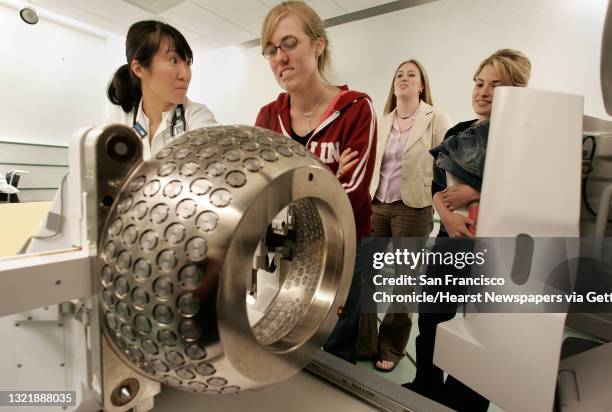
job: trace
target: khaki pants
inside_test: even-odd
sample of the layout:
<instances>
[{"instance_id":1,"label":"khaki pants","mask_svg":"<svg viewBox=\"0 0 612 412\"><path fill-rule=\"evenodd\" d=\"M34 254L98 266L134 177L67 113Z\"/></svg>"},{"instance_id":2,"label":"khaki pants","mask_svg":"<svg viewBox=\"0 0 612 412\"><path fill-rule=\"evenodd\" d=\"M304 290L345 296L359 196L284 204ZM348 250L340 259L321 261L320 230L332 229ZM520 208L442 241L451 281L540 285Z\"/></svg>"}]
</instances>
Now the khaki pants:
<instances>
[{"instance_id":1,"label":"khaki pants","mask_svg":"<svg viewBox=\"0 0 612 412\"><path fill-rule=\"evenodd\" d=\"M360 319L360 330L358 344L358 357L369 359L377 355L377 359L395 362L400 361L404 356L412 325L411 313L386 313L378 331L376 314L362 313ZM398 238L405 237L428 237L433 228L433 210L431 206L423 208L412 208L399 201L387 204L374 199L373 204L373 211L372 220L373 236Z\"/></svg>"}]
</instances>

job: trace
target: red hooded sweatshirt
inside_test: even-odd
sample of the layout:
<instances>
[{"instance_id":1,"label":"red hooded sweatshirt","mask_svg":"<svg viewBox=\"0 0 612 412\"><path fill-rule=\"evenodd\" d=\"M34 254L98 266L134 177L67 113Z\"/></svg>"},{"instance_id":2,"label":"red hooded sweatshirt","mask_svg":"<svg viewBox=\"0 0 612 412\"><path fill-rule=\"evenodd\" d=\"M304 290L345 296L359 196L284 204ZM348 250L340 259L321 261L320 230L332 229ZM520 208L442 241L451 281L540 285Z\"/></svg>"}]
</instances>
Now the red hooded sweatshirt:
<instances>
[{"instance_id":1,"label":"red hooded sweatshirt","mask_svg":"<svg viewBox=\"0 0 612 412\"><path fill-rule=\"evenodd\" d=\"M357 151L359 161L350 173L346 173L341 177L340 181L350 199L355 219L357 238L368 236L371 232L370 218L372 213L371 200L369 193L369 187L374 168L377 130L376 117L371 100L367 94L349 90L347 86L340 86L341 94L326 111L327 116L313 132L306 145L313 154L329 167L335 175L339 166L340 155L347 147ZM290 105L288 93L281 93L277 100L263 107L257 116L256 125L282 134L291 139Z\"/></svg>"}]
</instances>

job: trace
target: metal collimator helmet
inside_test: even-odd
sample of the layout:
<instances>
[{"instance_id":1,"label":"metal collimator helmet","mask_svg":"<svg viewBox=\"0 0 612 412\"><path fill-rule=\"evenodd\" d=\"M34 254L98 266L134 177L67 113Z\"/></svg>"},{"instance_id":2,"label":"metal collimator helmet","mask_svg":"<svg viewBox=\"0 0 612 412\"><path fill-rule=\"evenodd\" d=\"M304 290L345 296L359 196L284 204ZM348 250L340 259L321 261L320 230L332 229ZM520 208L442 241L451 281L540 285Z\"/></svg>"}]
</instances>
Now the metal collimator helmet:
<instances>
[{"instance_id":1,"label":"metal collimator helmet","mask_svg":"<svg viewBox=\"0 0 612 412\"><path fill-rule=\"evenodd\" d=\"M114 163L132 159L129 172L118 178L114 195L109 199L113 184L106 185L106 216L100 225L96 269L102 327L107 340L118 356L131 367L147 377L181 389L207 393L230 393L257 388L286 379L306 365L321 347L337 320L336 309L345 301L353 269L356 243L352 209L343 189L333 174L298 143L270 131L246 126L216 126L188 132L147 161L140 160L140 142L127 127L114 126L117 132L105 136L106 158L97 160L99 171L106 167L110 174ZM274 217L289 204L293 212L291 252L272 299L259 320L249 320L247 298L254 270L254 256Z\"/></svg>"}]
</instances>

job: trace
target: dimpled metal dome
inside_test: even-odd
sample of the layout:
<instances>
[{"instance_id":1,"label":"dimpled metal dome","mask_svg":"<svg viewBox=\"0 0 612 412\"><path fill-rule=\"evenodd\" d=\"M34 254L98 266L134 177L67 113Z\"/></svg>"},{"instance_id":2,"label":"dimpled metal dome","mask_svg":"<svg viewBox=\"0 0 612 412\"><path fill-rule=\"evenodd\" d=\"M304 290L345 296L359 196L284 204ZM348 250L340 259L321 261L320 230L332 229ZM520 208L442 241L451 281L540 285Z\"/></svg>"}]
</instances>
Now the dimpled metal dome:
<instances>
[{"instance_id":1,"label":"dimpled metal dome","mask_svg":"<svg viewBox=\"0 0 612 412\"><path fill-rule=\"evenodd\" d=\"M315 355L334 325L336 307L344 302L354 262L354 226L350 204L342 188L333 175L300 144L270 131L246 126L216 126L188 132L156 154L151 160L140 162L123 181L101 231L96 271L101 289L99 293L103 330L112 347L122 360L144 375L177 388L210 394L231 393L257 388L285 379L296 373ZM251 326L246 313L247 281L252 274L255 249L275 215L290 203L294 212L295 240L290 269L281 281L278 292L261 319Z\"/></svg>"}]
</instances>

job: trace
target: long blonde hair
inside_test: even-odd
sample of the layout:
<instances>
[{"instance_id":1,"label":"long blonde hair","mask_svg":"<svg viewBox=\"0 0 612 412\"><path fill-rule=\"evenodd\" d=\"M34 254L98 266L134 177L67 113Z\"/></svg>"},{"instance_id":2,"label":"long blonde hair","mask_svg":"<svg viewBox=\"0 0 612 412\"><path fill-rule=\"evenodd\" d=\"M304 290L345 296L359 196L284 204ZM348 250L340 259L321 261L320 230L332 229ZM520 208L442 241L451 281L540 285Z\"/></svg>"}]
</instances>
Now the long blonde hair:
<instances>
[{"instance_id":1,"label":"long blonde hair","mask_svg":"<svg viewBox=\"0 0 612 412\"><path fill-rule=\"evenodd\" d=\"M269 44L273 33L281 19L289 15L295 16L302 22L303 30L311 40L323 39L325 44L324 50L318 59L317 66L320 75L324 82L329 83L328 76L331 69L330 44L323 21L317 13L308 5L302 1L285 1L270 9L264 20L261 30L261 42L262 52L264 47Z\"/></svg>"},{"instance_id":2,"label":"long blonde hair","mask_svg":"<svg viewBox=\"0 0 612 412\"><path fill-rule=\"evenodd\" d=\"M433 100L431 94L428 77L426 72L422 65L418 61L414 59L409 59L399 64L395 71L391 82L390 91L385 105L384 112L385 115L389 113L395 109L397 105L397 101L396 97L394 93L394 83L396 75L399 70L404 64L411 63L415 65L419 70L421 79L422 91L419 96L419 99L433 106Z\"/></svg>"}]
</instances>

